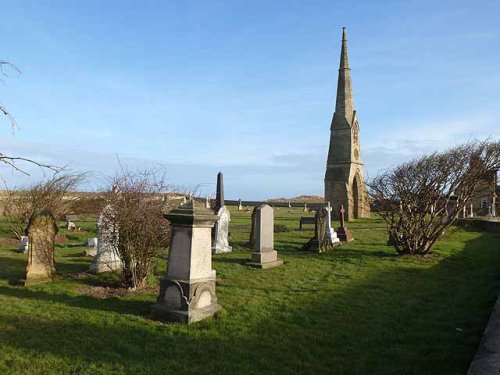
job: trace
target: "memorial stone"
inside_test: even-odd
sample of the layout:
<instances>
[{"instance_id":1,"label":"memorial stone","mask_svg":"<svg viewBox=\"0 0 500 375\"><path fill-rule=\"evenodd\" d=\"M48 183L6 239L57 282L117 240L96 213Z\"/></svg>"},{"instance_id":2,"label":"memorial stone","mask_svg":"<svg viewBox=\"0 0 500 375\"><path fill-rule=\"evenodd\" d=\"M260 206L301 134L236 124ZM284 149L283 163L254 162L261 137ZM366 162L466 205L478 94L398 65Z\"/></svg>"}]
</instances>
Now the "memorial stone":
<instances>
[{"instance_id":1,"label":"memorial stone","mask_svg":"<svg viewBox=\"0 0 500 375\"><path fill-rule=\"evenodd\" d=\"M39 210L33 213L30 219L26 232L29 244L28 249L28 261L25 281L24 284L29 285L53 280L55 276L56 272L54 257L54 248L55 236L58 232L58 228L55 220L52 214L49 210Z\"/></svg>"},{"instance_id":2,"label":"memorial stone","mask_svg":"<svg viewBox=\"0 0 500 375\"><path fill-rule=\"evenodd\" d=\"M214 227L214 235L212 247L212 253L214 254L227 253L232 251L232 247L229 245L228 240L229 230L230 214L229 210L225 205L219 209L218 214L218 219Z\"/></svg>"},{"instance_id":3,"label":"memorial stone","mask_svg":"<svg viewBox=\"0 0 500 375\"><path fill-rule=\"evenodd\" d=\"M19 248L18 246L18 251L22 253L27 253L29 246L29 241L28 236L21 236L20 241Z\"/></svg>"},{"instance_id":4,"label":"memorial stone","mask_svg":"<svg viewBox=\"0 0 500 375\"><path fill-rule=\"evenodd\" d=\"M258 268L270 268L280 266L283 264L283 260L278 259L277 255L277 251L274 250L274 215L273 210L268 204L262 204L255 209L255 236L254 251L251 255L251 261L247 263L247 265Z\"/></svg>"},{"instance_id":5,"label":"memorial stone","mask_svg":"<svg viewBox=\"0 0 500 375\"><path fill-rule=\"evenodd\" d=\"M97 222L97 250L93 262L90 267L90 272L100 273L112 271L116 271L122 268L122 263L118 253L119 235L119 227L114 209L111 205L107 205L102 211Z\"/></svg>"},{"instance_id":6,"label":"memorial stone","mask_svg":"<svg viewBox=\"0 0 500 375\"><path fill-rule=\"evenodd\" d=\"M344 205L340 205L339 211L340 225L338 232L338 236L339 240L343 242L347 242L353 240L353 238L352 234L347 228L345 225L345 220L344 218L345 210L343 206Z\"/></svg>"},{"instance_id":7,"label":"memorial stone","mask_svg":"<svg viewBox=\"0 0 500 375\"><path fill-rule=\"evenodd\" d=\"M166 275L161 279L159 296L152 308L152 317L159 320L179 322L189 324L212 316L221 309L217 302L215 286L216 282L216 274L212 267L211 240L211 229L218 217L211 211L192 201L164 216L171 222L171 238Z\"/></svg>"}]
</instances>

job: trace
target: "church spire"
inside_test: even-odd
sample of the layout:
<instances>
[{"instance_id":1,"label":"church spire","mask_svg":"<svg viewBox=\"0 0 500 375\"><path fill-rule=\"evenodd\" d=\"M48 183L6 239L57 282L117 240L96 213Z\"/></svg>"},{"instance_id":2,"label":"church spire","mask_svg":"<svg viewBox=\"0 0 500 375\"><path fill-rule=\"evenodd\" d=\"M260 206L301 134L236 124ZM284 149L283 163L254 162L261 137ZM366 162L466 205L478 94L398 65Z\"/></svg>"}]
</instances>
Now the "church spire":
<instances>
[{"instance_id":1,"label":"church spire","mask_svg":"<svg viewBox=\"0 0 500 375\"><path fill-rule=\"evenodd\" d=\"M338 81L337 90L337 94L335 111L337 115L341 115L347 119L349 122L352 118L354 108L352 96L352 85L348 57L348 53L346 32L346 28L343 26L342 37L342 43L340 61Z\"/></svg>"}]
</instances>

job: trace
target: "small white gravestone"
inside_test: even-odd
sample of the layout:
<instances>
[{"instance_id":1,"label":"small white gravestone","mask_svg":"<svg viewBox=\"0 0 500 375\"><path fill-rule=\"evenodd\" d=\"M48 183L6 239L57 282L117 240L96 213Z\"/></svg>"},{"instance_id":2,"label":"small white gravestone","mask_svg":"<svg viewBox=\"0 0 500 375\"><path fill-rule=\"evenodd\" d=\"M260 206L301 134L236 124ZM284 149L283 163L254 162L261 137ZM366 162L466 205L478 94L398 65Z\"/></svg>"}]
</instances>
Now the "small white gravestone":
<instances>
[{"instance_id":1,"label":"small white gravestone","mask_svg":"<svg viewBox=\"0 0 500 375\"><path fill-rule=\"evenodd\" d=\"M326 230L326 234L329 240L332 245L335 244L340 243L340 241L337 235L337 234L332 226L331 221L331 213L332 209L329 200L327 203L327 213Z\"/></svg>"},{"instance_id":2,"label":"small white gravestone","mask_svg":"<svg viewBox=\"0 0 500 375\"><path fill-rule=\"evenodd\" d=\"M469 217L472 218L474 217L473 205L471 202L470 206L470 210Z\"/></svg>"},{"instance_id":3,"label":"small white gravestone","mask_svg":"<svg viewBox=\"0 0 500 375\"><path fill-rule=\"evenodd\" d=\"M97 250L93 262L90 267L90 271L97 273L100 273L118 270L123 266L118 254L119 230L114 211L111 205L107 205L102 211L97 222Z\"/></svg>"},{"instance_id":4,"label":"small white gravestone","mask_svg":"<svg viewBox=\"0 0 500 375\"><path fill-rule=\"evenodd\" d=\"M228 239L229 230L230 214L229 210L226 206L222 206L217 213L219 218L215 225L213 233L214 234L213 238L212 251L213 254L227 253L232 251L232 247L229 246Z\"/></svg>"},{"instance_id":5,"label":"small white gravestone","mask_svg":"<svg viewBox=\"0 0 500 375\"><path fill-rule=\"evenodd\" d=\"M238 211L242 211L243 210L242 201L243 200L239 199L238 204Z\"/></svg>"},{"instance_id":6,"label":"small white gravestone","mask_svg":"<svg viewBox=\"0 0 500 375\"><path fill-rule=\"evenodd\" d=\"M86 240L85 245L89 247L93 247L91 248L93 249L85 250L85 254L86 256L95 257L97 254L97 250L98 238L96 237L92 238L90 238Z\"/></svg>"},{"instance_id":7,"label":"small white gravestone","mask_svg":"<svg viewBox=\"0 0 500 375\"><path fill-rule=\"evenodd\" d=\"M255 209L255 234L254 251L251 255L251 261L246 264L250 266L263 269L281 266L284 262L277 257L277 251L274 250L274 213L272 207L266 204L262 204Z\"/></svg>"},{"instance_id":8,"label":"small white gravestone","mask_svg":"<svg viewBox=\"0 0 500 375\"><path fill-rule=\"evenodd\" d=\"M67 229L68 231L72 231L75 230L76 226L72 221L67 221Z\"/></svg>"},{"instance_id":9,"label":"small white gravestone","mask_svg":"<svg viewBox=\"0 0 500 375\"><path fill-rule=\"evenodd\" d=\"M29 237L27 236L21 236L20 241L19 248L18 246L18 251L22 253L26 253L28 251L29 243Z\"/></svg>"},{"instance_id":10,"label":"small white gravestone","mask_svg":"<svg viewBox=\"0 0 500 375\"><path fill-rule=\"evenodd\" d=\"M210 199L210 195L207 195L206 197L205 208L210 209L211 207Z\"/></svg>"}]
</instances>

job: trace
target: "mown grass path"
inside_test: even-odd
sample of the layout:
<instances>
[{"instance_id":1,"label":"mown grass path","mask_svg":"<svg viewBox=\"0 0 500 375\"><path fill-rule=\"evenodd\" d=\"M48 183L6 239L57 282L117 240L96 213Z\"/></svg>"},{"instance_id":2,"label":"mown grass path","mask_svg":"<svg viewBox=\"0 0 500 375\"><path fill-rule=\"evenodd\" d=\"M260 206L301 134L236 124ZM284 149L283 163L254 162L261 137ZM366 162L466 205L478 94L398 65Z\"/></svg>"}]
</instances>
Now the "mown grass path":
<instances>
[{"instance_id":1,"label":"mown grass path","mask_svg":"<svg viewBox=\"0 0 500 375\"><path fill-rule=\"evenodd\" d=\"M91 260L82 255L84 247L78 245L86 238L94 236L94 221L79 223L85 232L69 234L61 228L56 260L61 279L53 283L24 288L13 286L8 282L24 276L25 255L14 253L17 243L8 239L6 226L0 228L0 374L77 374L257 373L414 374L464 374L474 353L500 287L500 234L468 231L454 227L435 247L434 255L428 258L396 256L393 248L386 246L386 233L380 220L374 219L349 223L356 240L324 254L308 254L299 252L300 247L312 236L313 228L275 234L275 246L285 263L283 267L267 270L248 269L243 263L251 256L246 246L250 228L250 212L238 212L232 208L231 237L234 253L215 256L213 262L218 275L217 296L224 310L217 318L188 326L157 323L146 318L156 298L157 280L152 280L154 287L144 292L102 299L86 291L110 276L95 277L78 274L87 270ZM301 210L275 209L275 221L297 230ZM165 261L159 259L156 274L163 274Z\"/></svg>"}]
</instances>

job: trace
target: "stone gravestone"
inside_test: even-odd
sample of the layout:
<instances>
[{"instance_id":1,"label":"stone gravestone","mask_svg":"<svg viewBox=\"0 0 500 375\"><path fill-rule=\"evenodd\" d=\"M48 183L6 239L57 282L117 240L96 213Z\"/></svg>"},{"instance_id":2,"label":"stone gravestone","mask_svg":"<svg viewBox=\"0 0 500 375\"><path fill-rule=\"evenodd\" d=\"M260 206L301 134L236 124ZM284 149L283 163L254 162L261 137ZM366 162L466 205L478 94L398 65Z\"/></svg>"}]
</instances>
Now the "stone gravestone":
<instances>
[{"instance_id":1,"label":"stone gravestone","mask_svg":"<svg viewBox=\"0 0 500 375\"><path fill-rule=\"evenodd\" d=\"M473 205L471 202L470 206L470 210L469 217L472 218L474 217Z\"/></svg>"},{"instance_id":2,"label":"stone gravestone","mask_svg":"<svg viewBox=\"0 0 500 375\"><path fill-rule=\"evenodd\" d=\"M328 217L326 208L321 208L316 211L315 218L315 232L313 237L303 246L302 250L305 251L316 252L321 253L326 251L329 249L330 245L329 241L327 237L327 227L326 223Z\"/></svg>"},{"instance_id":3,"label":"stone gravestone","mask_svg":"<svg viewBox=\"0 0 500 375\"><path fill-rule=\"evenodd\" d=\"M243 200L239 199L238 206L238 211L242 211L243 210L242 201Z\"/></svg>"},{"instance_id":4,"label":"stone gravestone","mask_svg":"<svg viewBox=\"0 0 500 375\"><path fill-rule=\"evenodd\" d=\"M353 240L353 237L351 232L349 231L345 225L344 214L345 214L345 210L343 206L344 205L340 205L339 210L340 226L338 232L338 236L339 240L343 242L347 242Z\"/></svg>"},{"instance_id":5,"label":"stone gravestone","mask_svg":"<svg viewBox=\"0 0 500 375\"><path fill-rule=\"evenodd\" d=\"M223 176L222 172L219 172L217 176L216 197L215 208L215 212L217 213L221 207L225 206L224 195L224 191Z\"/></svg>"},{"instance_id":6,"label":"stone gravestone","mask_svg":"<svg viewBox=\"0 0 500 375\"><path fill-rule=\"evenodd\" d=\"M48 209L35 211L31 217L26 232L29 239L28 262L26 276L24 284L29 285L53 280L55 276L56 272L54 257L54 248L55 236L58 232L58 228L55 220L52 214Z\"/></svg>"},{"instance_id":7,"label":"stone gravestone","mask_svg":"<svg viewBox=\"0 0 500 375\"><path fill-rule=\"evenodd\" d=\"M263 269L281 266L284 262L277 258L277 251L274 250L274 215L273 210L268 204L262 204L255 209L255 236L254 251L251 255L251 261L246 264L250 266Z\"/></svg>"},{"instance_id":8,"label":"stone gravestone","mask_svg":"<svg viewBox=\"0 0 500 375\"><path fill-rule=\"evenodd\" d=\"M330 243L330 245L335 246L341 243L332 225L331 220L331 215L332 209L330 203L331 202L327 202L327 206L326 208L327 212L326 231L327 237Z\"/></svg>"},{"instance_id":9,"label":"stone gravestone","mask_svg":"<svg viewBox=\"0 0 500 375\"><path fill-rule=\"evenodd\" d=\"M85 243L86 246L91 247L91 249L87 250L84 251L85 255L88 256L95 257L97 254L97 250L98 238L96 237L92 237L94 238L88 238Z\"/></svg>"},{"instance_id":10,"label":"stone gravestone","mask_svg":"<svg viewBox=\"0 0 500 375\"><path fill-rule=\"evenodd\" d=\"M210 195L207 195L206 197L205 208L209 209L211 208Z\"/></svg>"},{"instance_id":11,"label":"stone gravestone","mask_svg":"<svg viewBox=\"0 0 500 375\"><path fill-rule=\"evenodd\" d=\"M18 251L22 253L27 253L29 246L29 237L27 236L21 236L20 241L19 248L18 246Z\"/></svg>"},{"instance_id":12,"label":"stone gravestone","mask_svg":"<svg viewBox=\"0 0 500 375\"><path fill-rule=\"evenodd\" d=\"M107 205L102 211L97 222L97 251L93 261L90 267L90 272L100 273L112 271L116 271L122 268L122 262L118 255L119 233L118 223L116 221L115 213L111 205Z\"/></svg>"},{"instance_id":13,"label":"stone gravestone","mask_svg":"<svg viewBox=\"0 0 500 375\"><path fill-rule=\"evenodd\" d=\"M211 240L211 229L218 217L211 211L201 206L192 200L185 205L165 215L171 224L171 240L169 249L166 275L161 279L159 296L156 303L152 307L152 317L159 320L179 322L189 324L212 316L221 309L217 302L215 287L216 281L216 274L212 267Z\"/></svg>"},{"instance_id":14,"label":"stone gravestone","mask_svg":"<svg viewBox=\"0 0 500 375\"><path fill-rule=\"evenodd\" d=\"M218 214L218 219L214 227L214 234L212 248L212 253L214 254L227 253L232 251L232 247L229 246L228 239L229 230L230 214L229 210L225 205L219 209Z\"/></svg>"},{"instance_id":15,"label":"stone gravestone","mask_svg":"<svg viewBox=\"0 0 500 375\"><path fill-rule=\"evenodd\" d=\"M254 207L254 208L251 215L251 228L249 241L247 245L249 248L253 249L255 244L255 228L256 224L255 221L256 215L256 211L257 207Z\"/></svg>"}]
</instances>

